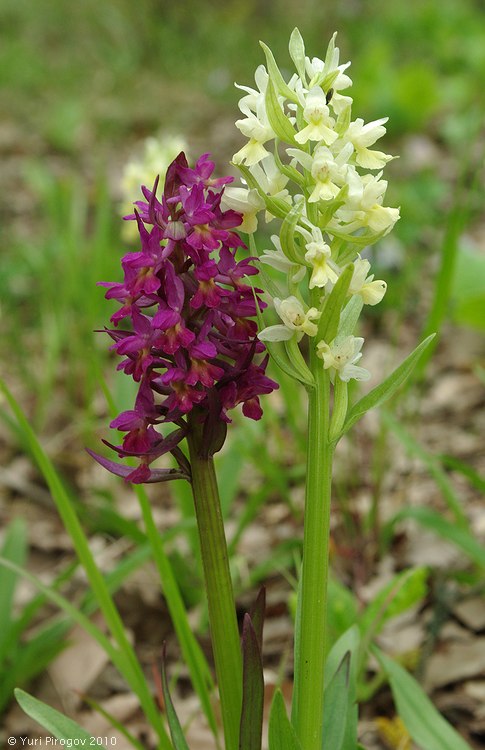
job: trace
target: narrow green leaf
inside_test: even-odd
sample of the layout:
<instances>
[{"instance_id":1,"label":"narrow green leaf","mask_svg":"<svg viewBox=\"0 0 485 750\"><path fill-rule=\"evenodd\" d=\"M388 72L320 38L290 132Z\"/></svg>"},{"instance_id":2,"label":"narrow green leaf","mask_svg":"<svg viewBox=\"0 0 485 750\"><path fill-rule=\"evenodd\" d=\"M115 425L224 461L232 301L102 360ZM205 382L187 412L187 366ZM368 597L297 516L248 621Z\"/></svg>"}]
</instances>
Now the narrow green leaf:
<instances>
[{"instance_id":1,"label":"narrow green leaf","mask_svg":"<svg viewBox=\"0 0 485 750\"><path fill-rule=\"evenodd\" d=\"M354 624L337 640L327 657L325 665L325 690L328 690L332 679L344 659L346 654L350 653L350 659L348 675L348 702L346 724L341 750L355 750L357 739L358 711L357 698L357 686L358 656L360 651L361 639L358 627Z\"/></svg>"},{"instance_id":2,"label":"narrow green leaf","mask_svg":"<svg viewBox=\"0 0 485 750\"><path fill-rule=\"evenodd\" d=\"M269 76L277 90L280 94L295 103L299 103L295 92L287 85L282 76L275 59L271 50L264 42L260 41L260 44L265 54Z\"/></svg>"},{"instance_id":3,"label":"narrow green leaf","mask_svg":"<svg viewBox=\"0 0 485 750\"><path fill-rule=\"evenodd\" d=\"M4 566L14 571L20 576L29 581L51 601L67 614L73 621L77 623L90 635L97 641L126 680L130 684L130 674L128 669L125 665L124 655L111 642L95 624L64 597L56 591L42 583L38 578L26 570L20 568L10 561L0 557L0 566Z\"/></svg>"},{"instance_id":4,"label":"narrow green leaf","mask_svg":"<svg viewBox=\"0 0 485 750\"><path fill-rule=\"evenodd\" d=\"M56 738L60 740L80 740L80 746L88 746L93 737L74 721L66 716L20 689L15 689L15 696L20 706L26 714L36 721Z\"/></svg>"},{"instance_id":5,"label":"narrow green leaf","mask_svg":"<svg viewBox=\"0 0 485 750\"><path fill-rule=\"evenodd\" d=\"M461 474L469 480L470 484L480 492L485 494L485 476L482 475L466 462L447 454L439 456L441 463L452 470Z\"/></svg>"},{"instance_id":6,"label":"narrow green leaf","mask_svg":"<svg viewBox=\"0 0 485 750\"><path fill-rule=\"evenodd\" d=\"M324 309L319 322L316 340L323 340L329 344L335 339L338 331L341 311L346 298L353 273L353 265L349 264L342 272L326 301Z\"/></svg>"},{"instance_id":7,"label":"narrow green leaf","mask_svg":"<svg viewBox=\"0 0 485 750\"><path fill-rule=\"evenodd\" d=\"M423 599L427 592L428 569L424 567L419 567L414 569L406 570L394 576L392 580L382 588L360 617L359 624L362 636L361 646L359 653L358 673L359 677L363 674L367 660L368 649L374 638L380 632L387 621L402 613Z\"/></svg>"},{"instance_id":8,"label":"narrow green leaf","mask_svg":"<svg viewBox=\"0 0 485 750\"><path fill-rule=\"evenodd\" d=\"M83 701L108 721L110 725L126 738L131 745L138 750L146 750L145 746L132 735L121 722L99 704L99 703L88 696L83 695Z\"/></svg>"},{"instance_id":9,"label":"narrow green leaf","mask_svg":"<svg viewBox=\"0 0 485 750\"><path fill-rule=\"evenodd\" d=\"M417 745L428 750L471 750L471 748L437 710L419 684L404 668L376 648L372 649L387 674L395 702L397 710L409 733Z\"/></svg>"},{"instance_id":10,"label":"narrow green leaf","mask_svg":"<svg viewBox=\"0 0 485 750\"><path fill-rule=\"evenodd\" d=\"M441 330L445 317L448 313L449 304L459 247L459 242L469 209L468 193L463 184L460 191L461 196L454 206L448 217L447 225L441 249L440 267L436 276L432 305L423 332L424 337L432 331L438 331L438 336L423 357L418 367L418 377L422 377L428 363L438 343Z\"/></svg>"},{"instance_id":11,"label":"narrow green leaf","mask_svg":"<svg viewBox=\"0 0 485 750\"><path fill-rule=\"evenodd\" d=\"M402 613L419 602L427 595L427 579L429 575L428 569L424 567L418 567L400 572L391 581L382 588L367 607L359 619L360 628L363 635L370 631L375 635L379 633L386 622Z\"/></svg>"},{"instance_id":12,"label":"narrow green leaf","mask_svg":"<svg viewBox=\"0 0 485 750\"><path fill-rule=\"evenodd\" d=\"M13 696L15 687L22 687L28 684L34 678L42 672L67 644L66 634L69 629L69 622L57 620L45 627L26 642L15 641L8 654L8 661L1 666L0 673L4 672L0 681L0 716L11 701Z\"/></svg>"},{"instance_id":13,"label":"narrow green leaf","mask_svg":"<svg viewBox=\"0 0 485 750\"><path fill-rule=\"evenodd\" d=\"M343 429L342 434L346 432L370 409L380 405L392 396L410 375L421 355L433 338L434 334L423 341L386 379L362 398L350 409L349 414Z\"/></svg>"},{"instance_id":14,"label":"narrow green leaf","mask_svg":"<svg viewBox=\"0 0 485 750\"><path fill-rule=\"evenodd\" d=\"M211 702L211 692L213 688L213 682L208 664L191 628L179 587L166 552L164 542L159 532L153 517L150 502L143 487L137 485L136 490L146 531L150 544L154 560L157 567L164 596L166 600L185 662L188 667L193 685L201 703L202 708L213 734L217 737L217 726Z\"/></svg>"},{"instance_id":15,"label":"narrow green leaf","mask_svg":"<svg viewBox=\"0 0 485 750\"><path fill-rule=\"evenodd\" d=\"M22 431L26 442L48 485L65 529L69 533L78 557L84 569L98 604L114 639L120 649L118 663L123 665L123 675L139 698L148 719L158 735L160 742L160 750L171 750L169 739L133 648L126 634L123 623L102 575L95 562L85 535L67 492L60 478L19 405L4 382L0 379L0 390L4 395Z\"/></svg>"},{"instance_id":16,"label":"narrow green leaf","mask_svg":"<svg viewBox=\"0 0 485 750\"><path fill-rule=\"evenodd\" d=\"M271 706L269 722L269 750L302 750L301 745L294 729L288 718L282 693L279 687L275 692Z\"/></svg>"},{"instance_id":17,"label":"narrow green leaf","mask_svg":"<svg viewBox=\"0 0 485 750\"><path fill-rule=\"evenodd\" d=\"M298 28L295 28L290 37L289 48L290 56L294 63L298 73L304 84L306 80L305 59L305 48L303 39Z\"/></svg>"},{"instance_id":18,"label":"narrow green leaf","mask_svg":"<svg viewBox=\"0 0 485 750\"><path fill-rule=\"evenodd\" d=\"M430 530L438 536L453 544L460 549L475 563L482 568L485 568L485 547L467 530L456 525L456 522L451 522L445 518L442 514L430 508L424 507L407 507L397 513L392 519L386 527L384 531L384 536L388 539L396 523L405 519L413 519L422 526Z\"/></svg>"},{"instance_id":19,"label":"narrow green leaf","mask_svg":"<svg viewBox=\"0 0 485 750\"><path fill-rule=\"evenodd\" d=\"M261 750L263 716L264 696L264 690L263 667L259 642L249 614L244 617L242 640L243 672L243 691L239 741L239 750Z\"/></svg>"},{"instance_id":20,"label":"narrow green leaf","mask_svg":"<svg viewBox=\"0 0 485 750\"><path fill-rule=\"evenodd\" d=\"M162 669L161 673L162 677L162 688L166 714L174 749L175 750L189 750L189 748L185 738L176 712L170 694L166 672L165 661L165 653L162 659Z\"/></svg>"},{"instance_id":21,"label":"narrow green leaf","mask_svg":"<svg viewBox=\"0 0 485 750\"><path fill-rule=\"evenodd\" d=\"M328 748L332 750L341 750L345 735L349 705L349 678L351 654L347 652L342 660L329 685L325 692L325 696L323 716L323 748Z\"/></svg>"}]
</instances>

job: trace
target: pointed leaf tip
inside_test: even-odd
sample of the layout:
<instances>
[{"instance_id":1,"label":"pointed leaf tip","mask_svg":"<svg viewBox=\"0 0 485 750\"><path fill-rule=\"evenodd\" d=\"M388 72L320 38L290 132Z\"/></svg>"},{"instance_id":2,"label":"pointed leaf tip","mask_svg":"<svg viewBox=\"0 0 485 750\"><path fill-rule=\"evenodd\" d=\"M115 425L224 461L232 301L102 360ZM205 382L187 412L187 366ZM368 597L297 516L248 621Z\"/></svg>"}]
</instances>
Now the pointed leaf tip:
<instances>
[{"instance_id":1,"label":"pointed leaf tip","mask_svg":"<svg viewBox=\"0 0 485 750\"><path fill-rule=\"evenodd\" d=\"M243 686L242 707L240 725L239 750L261 750L264 697L264 684L262 658L257 636L252 623L250 615L246 613L244 617L242 639L243 665Z\"/></svg>"},{"instance_id":2,"label":"pointed leaf tip","mask_svg":"<svg viewBox=\"0 0 485 750\"><path fill-rule=\"evenodd\" d=\"M162 654L162 665L161 669L162 689L166 715L173 744L175 750L189 750L188 746L186 741L176 712L170 695L166 670L166 648L164 643Z\"/></svg>"}]
</instances>

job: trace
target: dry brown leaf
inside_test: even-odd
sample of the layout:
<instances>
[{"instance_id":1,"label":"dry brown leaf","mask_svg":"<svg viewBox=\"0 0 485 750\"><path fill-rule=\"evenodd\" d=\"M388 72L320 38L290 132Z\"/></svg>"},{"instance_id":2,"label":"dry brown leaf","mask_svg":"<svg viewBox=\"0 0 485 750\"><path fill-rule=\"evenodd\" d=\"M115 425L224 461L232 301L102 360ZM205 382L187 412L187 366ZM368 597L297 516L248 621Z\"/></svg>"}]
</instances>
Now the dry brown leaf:
<instances>
[{"instance_id":1,"label":"dry brown leaf","mask_svg":"<svg viewBox=\"0 0 485 750\"><path fill-rule=\"evenodd\" d=\"M473 597L475 598L466 599L459 603L453 608L453 612L457 618L469 628L475 631L479 631L485 629L485 599L482 597Z\"/></svg>"},{"instance_id":2,"label":"dry brown leaf","mask_svg":"<svg viewBox=\"0 0 485 750\"><path fill-rule=\"evenodd\" d=\"M439 687L472 677L485 675L485 638L477 638L467 643L455 642L444 644L438 652L433 654L428 661L425 679L425 686L429 692L434 688Z\"/></svg>"},{"instance_id":3,"label":"dry brown leaf","mask_svg":"<svg viewBox=\"0 0 485 750\"><path fill-rule=\"evenodd\" d=\"M81 703L81 694L87 692L109 661L107 654L95 640L80 627L76 625L70 632L68 639L70 645L58 655L48 668L48 674L64 703L68 697L70 711L75 708ZM99 615L95 615L92 619L103 630L103 618Z\"/></svg>"}]
</instances>

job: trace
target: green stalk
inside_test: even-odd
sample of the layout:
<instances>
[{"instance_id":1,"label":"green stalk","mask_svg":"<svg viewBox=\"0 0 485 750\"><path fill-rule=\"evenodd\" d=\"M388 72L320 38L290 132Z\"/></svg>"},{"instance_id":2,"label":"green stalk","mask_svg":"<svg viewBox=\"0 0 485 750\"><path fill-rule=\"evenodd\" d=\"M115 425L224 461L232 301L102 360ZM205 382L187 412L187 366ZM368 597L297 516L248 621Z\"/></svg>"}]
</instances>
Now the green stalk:
<instances>
[{"instance_id":1,"label":"green stalk","mask_svg":"<svg viewBox=\"0 0 485 750\"><path fill-rule=\"evenodd\" d=\"M295 676L295 690L293 716L298 737L304 750L322 750L326 616L327 608L327 588L329 564L329 539L333 446L329 438L329 405L330 379L312 346L310 356L310 368L315 379L315 387L309 393L307 473L304 528L302 576L300 581L299 630L296 651L297 660Z\"/></svg>"},{"instance_id":2,"label":"green stalk","mask_svg":"<svg viewBox=\"0 0 485 750\"><path fill-rule=\"evenodd\" d=\"M239 742L239 731L242 701L242 664L240 642L224 527L213 459L203 455L203 439L201 427L197 422L197 416L189 418L190 429L187 437L189 449L192 477L192 489L196 515L206 589L211 637L224 731L226 750L238 750Z\"/></svg>"}]
</instances>

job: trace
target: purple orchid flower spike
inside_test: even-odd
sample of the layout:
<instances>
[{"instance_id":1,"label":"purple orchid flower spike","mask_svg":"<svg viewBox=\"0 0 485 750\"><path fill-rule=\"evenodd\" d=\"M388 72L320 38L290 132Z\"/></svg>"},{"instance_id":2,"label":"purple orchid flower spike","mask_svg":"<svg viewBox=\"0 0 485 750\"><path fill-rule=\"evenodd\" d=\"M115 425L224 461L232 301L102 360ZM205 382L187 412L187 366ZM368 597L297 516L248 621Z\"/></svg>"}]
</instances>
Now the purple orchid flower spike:
<instances>
[{"instance_id":1,"label":"purple orchid flower spike","mask_svg":"<svg viewBox=\"0 0 485 750\"><path fill-rule=\"evenodd\" d=\"M121 306L110 318L115 327L122 319L131 324L124 329L105 329L113 340L112 349L124 358L117 367L136 380L139 388L134 408L123 412L111 422L111 427L125 433L120 446L103 441L120 456L139 459L138 467L126 466L89 451L104 468L132 483L158 482L178 478L190 479L190 465L180 443L195 424L203 436L203 454L210 456L222 447L230 418L227 413L241 404L244 416L258 420L262 414L259 397L276 389L278 385L266 375L268 356L259 361L265 346L257 340L256 305L253 289L244 279L259 273L251 258L236 259L236 249L246 247L235 230L243 218L236 211L221 211L221 199L225 185L232 181L231 177L213 178L214 164L204 153L192 169L182 152L168 168L162 196L157 197L158 178L152 190L142 186L144 201L135 202L136 211L126 219L136 220L140 237L140 249L122 258L123 282L99 282L107 288L106 298L116 300ZM151 463L170 452L179 465L177 469L153 469ZM162 432L169 422L178 428L166 436ZM262 310L265 305L257 296L262 290L256 289L258 304Z\"/></svg>"}]
</instances>

